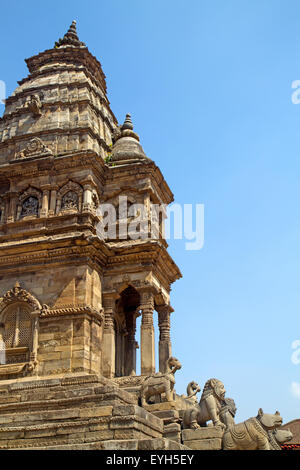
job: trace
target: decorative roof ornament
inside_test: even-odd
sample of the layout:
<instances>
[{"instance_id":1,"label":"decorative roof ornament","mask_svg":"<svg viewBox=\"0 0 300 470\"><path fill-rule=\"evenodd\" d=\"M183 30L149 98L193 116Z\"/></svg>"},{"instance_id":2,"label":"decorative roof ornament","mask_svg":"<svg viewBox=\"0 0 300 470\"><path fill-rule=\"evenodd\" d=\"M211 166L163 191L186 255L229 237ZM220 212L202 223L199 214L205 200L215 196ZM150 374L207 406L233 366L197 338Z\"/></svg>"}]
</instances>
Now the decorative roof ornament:
<instances>
[{"instance_id":1,"label":"decorative roof ornament","mask_svg":"<svg viewBox=\"0 0 300 470\"><path fill-rule=\"evenodd\" d=\"M64 46L87 47L86 46L86 44L80 41L77 34L76 25L76 20L73 20L73 21L68 31L64 36L64 37L59 39L59 41L55 43L55 47L58 48Z\"/></svg>"},{"instance_id":2,"label":"decorative roof ornament","mask_svg":"<svg viewBox=\"0 0 300 470\"><path fill-rule=\"evenodd\" d=\"M131 119L131 115L129 113L125 115L127 116L126 117L123 125L121 128L121 130L127 130L125 129L133 130L133 124Z\"/></svg>"},{"instance_id":3,"label":"decorative roof ornament","mask_svg":"<svg viewBox=\"0 0 300 470\"><path fill-rule=\"evenodd\" d=\"M134 127L131 118L131 114L127 114L123 125L116 128L116 129L113 135L113 146L110 161L115 164L133 163L140 161L150 161L150 159L146 156L140 143L139 136L133 130Z\"/></svg>"}]
</instances>

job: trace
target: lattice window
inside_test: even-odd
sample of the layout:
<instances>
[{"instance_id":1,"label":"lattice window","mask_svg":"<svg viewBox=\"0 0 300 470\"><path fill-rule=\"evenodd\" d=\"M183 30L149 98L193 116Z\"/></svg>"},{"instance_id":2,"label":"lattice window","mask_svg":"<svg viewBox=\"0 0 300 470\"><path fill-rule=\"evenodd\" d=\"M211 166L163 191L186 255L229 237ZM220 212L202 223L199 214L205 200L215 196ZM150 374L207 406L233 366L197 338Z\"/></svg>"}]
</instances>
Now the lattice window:
<instances>
[{"instance_id":1,"label":"lattice window","mask_svg":"<svg viewBox=\"0 0 300 470\"><path fill-rule=\"evenodd\" d=\"M28 307L26 305L18 304L14 304L9 307L2 317L4 328L2 333L2 337L5 347L6 359L6 363L13 363L26 362L28 359L32 341L32 322Z\"/></svg>"}]
</instances>

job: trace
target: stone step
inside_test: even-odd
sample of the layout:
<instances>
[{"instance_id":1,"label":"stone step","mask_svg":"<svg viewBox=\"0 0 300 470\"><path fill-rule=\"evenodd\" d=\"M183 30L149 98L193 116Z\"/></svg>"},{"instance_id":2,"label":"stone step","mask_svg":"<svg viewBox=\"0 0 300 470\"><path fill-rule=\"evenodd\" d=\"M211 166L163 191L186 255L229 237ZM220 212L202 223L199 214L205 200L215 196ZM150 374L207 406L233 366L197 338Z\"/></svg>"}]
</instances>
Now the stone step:
<instances>
[{"instance_id":1,"label":"stone step","mask_svg":"<svg viewBox=\"0 0 300 470\"><path fill-rule=\"evenodd\" d=\"M117 403L114 407L110 406L86 407L48 411L40 413L26 413L7 416L11 422L0 428L0 449L25 448L88 443L92 441L162 438L163 432L163 421L153 415L137 405L121 405Z\"/></svg>"},{"instance_id":2,"label":"stone step","mask_svg":"<svg viewBox=\"0 0 300 470\"><path fill-rule=\"evenodd\" d=\"M22 396L20 396L20 401L0 404L0 425L3 423L7 423L7 415L10 415L14 413L22 414L25 412L43 412L48 410L52 410L72 408L80 406L82 407L93 406L113 406L118 403L121 404L134 404L135 402L131 395L126 392L115 387L109 387L94 387L91 394L85 395L80 388L78 391L73 390L69 392L73 395L69 398L62 398L58 399L41 397L38 400L36 395L35 399L30 401L22 401Z\"/></svg>"},{"instance_id":3,"label":"stone step","mask_svg":"<svg viewBox=\"0 0 300 470\"><path fill-rule=\"evenodd\" d=\"M143 439L139 440L135 439L127 440L111 440L78 444L73 443L56 445L55 446L22 448L22 450L119 450L123 451L128 450L128 451L135 450L147 450L151 451L164 450L191 450L188 447L173 441L162 438L157 439Z\"/></svg>"}]
</instances>

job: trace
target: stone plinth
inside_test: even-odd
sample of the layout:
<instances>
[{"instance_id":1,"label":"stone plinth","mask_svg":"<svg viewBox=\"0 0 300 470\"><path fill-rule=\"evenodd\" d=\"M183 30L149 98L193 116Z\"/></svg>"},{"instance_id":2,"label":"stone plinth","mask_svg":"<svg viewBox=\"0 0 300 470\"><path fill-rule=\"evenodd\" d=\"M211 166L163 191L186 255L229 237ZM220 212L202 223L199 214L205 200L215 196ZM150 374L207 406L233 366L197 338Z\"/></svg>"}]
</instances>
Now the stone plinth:
<instances>
[{"instance_id":1,"label":"stone plinth","mask_svg":"<svg viewBox=\"0 0 300 470\"><path fill-rule=\"evenodd\" d=\"M194 450L222 450L222 438L225 431L219 427L209 426L211 427L200 428L195 430L187 429L182 431L182 438L184 445Z\"/></svg>"},{"instance_id":2,"label":"stone plinth","mask_svg":"<svg viewBox=\"0 0 300 470\"><path fill-rule=\"evenodd\" d=\"M166 438L176 442L181 443L181 427L178 410L173 409L169 410L152 411L152 414L159 418L163 420L164 425L164 429L163 436Z\"/></svg>"},{"instance_id":3,"label":"stone plinth","mask_svg":"<svg viewBox=\"0 0 300 470\"><path fill-rule=\"evenodd\" d=\"M100 449L109 448L116 441L116 449L120 447L119 441L130 441L128 449L139 444L140 440L162 439L164 435L164 425L163 421L146 410L134 404L134 398L124 390L120 390L114 382L92 375L73 376L31 380L3 381L0 386L0 449L51 448L55 449L64 446L81 449L95 448ZM111 442L106 448L105 441Z\"/></svg>"},{"instance_id":4,"label":"stone plinth","mask_svg":"<svg viewBox=\"0 0 300 470\"><path fill-rule=\"evenodd\" d=\"M175 410L176 408L176 402L174 401L170 401L172 402L165 402L154 404L145 405L144 408L150 412L152 413L153 412L160 411Z\"/></svg>"}]
</instances>

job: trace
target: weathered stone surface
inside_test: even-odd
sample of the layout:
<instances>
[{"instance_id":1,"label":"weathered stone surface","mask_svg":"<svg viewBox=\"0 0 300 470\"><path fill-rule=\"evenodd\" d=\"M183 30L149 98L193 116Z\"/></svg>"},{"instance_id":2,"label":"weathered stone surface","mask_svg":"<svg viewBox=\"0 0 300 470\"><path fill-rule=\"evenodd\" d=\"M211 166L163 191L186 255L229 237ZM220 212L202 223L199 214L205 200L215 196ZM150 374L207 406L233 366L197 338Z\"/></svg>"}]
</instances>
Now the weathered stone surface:
<instances>
[{"instance_id":1,"label":"weathered stone surface","mask_svg":"<svg viewBox=\"0 0 300 470\"><path fill-rule=\"evenodd\" d=\"M138 450L184 450L189 448L186 446L176 442L172 441L168 440L170 439L160 438L162 439L153 439L149 440L145 439L138 441Z\"/></svg>"},{"instance_id":2,"label":"weathered stone surface","mask_svg":"<svg viewBox=\"0 0 300 470\"><path fill-rule=\"evenodd\" d=\"M167 423L172 422L179 420L179 411L174 409L170 410L164 410L152 411L154 415L163 420L165 424L169 424Z\"/></svg>"},{"instance_id":3,"label":"weathered stone surface","mask_svg":"<svg viewBox=\"0 0 300 470\"><path fill-rule=\"evenodd\" d=\"M189 429L182 430L182 437L183 441L194 440L206 439L217 438L222 438L224 433L224 430L218 427L210 426L209 427L205 427L201 428L195 430Z\"/></svg>"},{"instance_id":4,"label":"weathered stone surface","mask_svg":"<svg viewBox=\"0 0 300 470\"><path fill-rule=\"evenodd\" d=\"M194 440L184 441L184 445L191 449L196 450L221 450L222 448L222 439L214 438L210 439Z\"/></svg>"},{"instance_id":5,"label":"weathered stone surface","mask_svg":"<svg viewBox=\"0 0 300 470\"><path fill-rule=\"evenodd\" d=\"M115 439L115 440L103 442L101 445L101 449L104 450L121 450L119 451L128 450L138 450L138 440L119 440Z\"/></svg>"},{"instance_id":6,"label":"weathered stone surface","mask_svg":"<svg viewBox=\"0 0 300 470\"><path fill-rule=\"evenodd\" d=\"M170 402L166 402L154 404L146 405L144 405L144 408L150 412L159 411L164 411L169 410L176 409L176 402L174 401Z\"/></svg>"}]
</instances>

